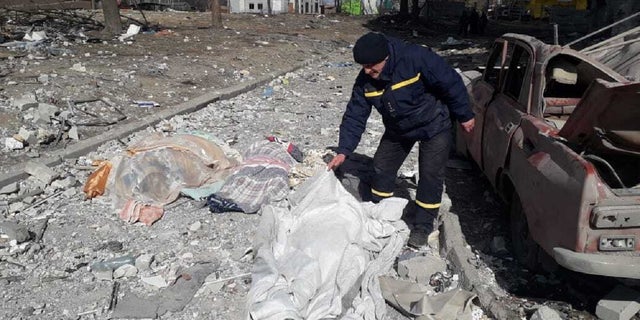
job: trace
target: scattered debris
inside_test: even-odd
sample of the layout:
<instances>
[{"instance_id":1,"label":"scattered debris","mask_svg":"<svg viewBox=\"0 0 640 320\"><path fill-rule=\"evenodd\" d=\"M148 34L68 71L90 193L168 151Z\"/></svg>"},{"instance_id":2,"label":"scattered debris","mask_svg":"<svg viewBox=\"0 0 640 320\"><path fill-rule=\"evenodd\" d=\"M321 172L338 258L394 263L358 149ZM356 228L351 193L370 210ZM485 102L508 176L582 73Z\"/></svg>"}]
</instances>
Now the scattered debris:
<instances>
[{"instance_id":1,"label":"scattered debris","mask_svg":"<svg viewBox=\"0 0 640 320\"><path fill-rule=\"evenodd\" d=\"M155 296L147 298L141 298L131 293L125 294L116 304L113 312L110 318L155 318L163 315L168 312L175 312L180 311L187 305L194 295L200 288L208 276L217 269L218 264L209 262L195 265L184 271L175 283Z\"/></svg>"}]
</instances>

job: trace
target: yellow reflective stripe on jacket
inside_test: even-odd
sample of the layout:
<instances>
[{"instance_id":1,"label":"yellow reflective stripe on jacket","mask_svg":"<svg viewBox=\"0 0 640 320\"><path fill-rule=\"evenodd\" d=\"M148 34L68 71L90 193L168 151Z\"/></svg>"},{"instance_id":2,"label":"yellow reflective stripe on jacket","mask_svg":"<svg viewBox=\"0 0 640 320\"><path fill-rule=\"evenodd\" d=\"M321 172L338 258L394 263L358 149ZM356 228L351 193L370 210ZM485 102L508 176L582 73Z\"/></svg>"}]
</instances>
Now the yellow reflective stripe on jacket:
<instances>
[{"instance_id":1,"label":"yellow reflective stripe on jacket","mask_svg":"<svg viewBox=\"0 0 640 320\"><path fill-rule=\"evenodd\" d=\"M370 97L374 97L381 96L384 92L384 90L381 90L379 91L365 92L364 96L370 98Z\"/></svg>"},{"instance_id":2,"label":"yellow reflective stripe on jacket","mask_svg":"<svg viewBox=\"0 0 640 320\"><path fill-rule=\"evenodd\" d=\"M393 193L383 192L376 190L372 188L371 190L372 194L376 195L380 197L384 197L384 198L393 196Z\"/></svg>"},{"instance_id":3,"label":"yellow reflective stripe on jacket","mask_svg":"<svg viewBox=\"0 0 640 320\"><path fill-rule=\"evenodd\" d=\"M441 203L437 203L429 204L419 201L420 200L415 200L416 204L421 207L427 209L432 209L439 208L441 205Z\"/></svg>"},{"instance_id":4,"label":"yellow reflective stripe on jacket","mask_svg":"<svg viewBox=\"0 0 640 320\"><path fill-rule=\"evenodd\" d=\"M391 89L394 90L407 86L418 81L420 77L420 73L419 73L414 77L400 82L391 86ZM366 92L365 91L364 96L368 98L375 97L383 95L384 91L385 90L381 90L379 91Z\"/></svg>"},{"instance_id":5,"label":"yellow reflective stripe on jacket","mask_svg":"<svg viewBox=\"0 0 640 320\"><path fill-rule=\"evenodd\" d=\"M395 90L403 87L409 85L418 81L420 77L420 73L419 73L414 77L403 81L393 85L391 87L392 90Z\"/></svg>"}]
</instances>

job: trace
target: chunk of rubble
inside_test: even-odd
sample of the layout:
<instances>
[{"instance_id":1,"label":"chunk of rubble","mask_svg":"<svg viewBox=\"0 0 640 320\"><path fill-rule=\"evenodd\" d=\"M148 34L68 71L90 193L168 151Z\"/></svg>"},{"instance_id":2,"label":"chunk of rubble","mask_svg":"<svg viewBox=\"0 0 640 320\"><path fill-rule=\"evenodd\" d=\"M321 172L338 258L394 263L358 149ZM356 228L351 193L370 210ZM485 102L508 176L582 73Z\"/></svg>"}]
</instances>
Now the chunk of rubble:
<instances>
[{"instance_id":1,"label":"chunk of rubble","mask_svg":"<svg viewBox=\"0 0 640 320\"><path fill-rule=\"evenodd\" d=\"M20 141L12 137L7 137L4 142L5 148L8 150L19 150L24 148L24 144Z\"/></svg>"},{"instance_id":2,"label":"chunk of rubble","mask_svg":"<svg viewBox=\"0 0 640 320\"><path fill-rule=\"evenodd\" d=\"M19 184L16 182L12 182L14 183L10 183L1 188L0 189L0 194L10 194L18 192L20 189Z\"/></svg>"},{"instance_id":3,"label":"chunk of rubble","mask_svg":"<svg viewBox=\"0 0 640 320\"><path fill-rule=\"evenodd\" d=\"M10 221L0 222L0 238L7 239L10 241L16 241L17 243L21 243L26 241L30 239L30 235L28 230L26 226Z\"/></svg>"},{"instance_id":4,"label":"chunk of rubble","mask_svg":"<svg viewBox=\"0 0 640 320\"><path fill-rule=\"evenodd\" d=\"M595 312L599 319L606 320L623 320L630 319L640 311L640 292L625 286L618 285L608 294L598 302Z\"/></svg>"},{"instance_id":5,"label":"chunk of rubble","mask_svg":"<svg viewBox=\"0 0 640 320\"><path fill-rule=\"evenodd\" d=\"M138 270L145 271L150 270L150 265L154 258L154 254L143 254L139 256L138 256L135 261L135 266Z\"/></svg>"},{"instance_id":6,"label":"chunk of rubble","mask_svg":"<svg viewBox=\"0 0 640 320\"><path fill-rule=\"evenodd\" d=\"M399 276L418 283L429 283L430 276L438 272L446 272L446 262L442 259L435 256L428 255L424 256L417 256L409 259L398 261L397 270Z\"/></svg>"},{"instance_id":7,"label":"chunk of rubble","mask_svg":"<svg viewBox=\"0 0 640 320\"><path fill-rule=\"evenodd\" d=\"M165 279L161 276L160 275L156 275L156 276L147 277L143 277L141 278L142 282L143 282L151 286L159 289L160 288L164 288L168 286L168 284Z\"/></svg>"},{"instance_id":8,"label":"chunk of rubble","mask_svg":"<svg viewBox=\"0 0 640 320\"><path fill-rule=\"evenodd\" d=\"M547 306L541 306L541 307L537 309L535 313L531 316L530 320L562 320L562 318L559 313L555 310Z\"/></svg>"},{"instance_id":9,"label":"chunk of rubble","mask_svg":"<svg viewBox=\"0 0 640 320\"><path fill-rule=\"evenodd\" d=\"M32 131L25 129L27 128L21 127L18 133L18 135L21 139L22 142L26 142L29 145L33 145L37 144L38 141L36 133Z\"/></svg>"},{"instance_id":10,"label":"chunk of rubble","mask_svg":"<svg viewBox=\"0 0 640 320\"><path fill-rule=\"evenodd\" d=\"M13 101L12 106L20 110L21 111L25 111L31 108L33 108L38 106L38 101L34 98L30 96L24 96L22 97L17 99Z\"/></svg>"},{"instance_id":11,"label":"chunk of rubble","mask_svg":"<svg viewBox=\"0 0 640 320\"><path fill-rule=\"evenodd\" d=\"M78 130L77 126L72 126L68 133L69 138L73 140L79 140L79 137Z\"/></svg>"},{"instance_id":12,"label":"chunk of rubble","mask_svg":"<svg viewBox=\"0 0 640 320\"><path fill-rule=\"evenodd\" d=\"M138 272L138 270L135 266L128 264L121 266L114 270L113 274L113 278L117 279L122 278L127 278L136 276Z\"/></svg>"},{"instance_id":13,"label":"chunk of rubble","mask_svg":"<svg viewBox=\"0 0 640 320\"><path fill-rule=\"evenodd\" d=\"M59 108L54 105L43 103L39 103L37 109L34 113L33 121L37 123L46 124L50 123L52 118L59 112Z\"/></svg>"},{"instance_id":14,"label":"chunk of rubble","mask_svg":"<svg viewBox=\"0 0 640 320\"><path fill-rule=\"evenodd\" d=\"M56 177L57 179L58 174L50 168L40 162L30 161L25 165L24 171L28 174L32 176L37 180L47 185L49 185Z\"/></svg>"}]
</instances>

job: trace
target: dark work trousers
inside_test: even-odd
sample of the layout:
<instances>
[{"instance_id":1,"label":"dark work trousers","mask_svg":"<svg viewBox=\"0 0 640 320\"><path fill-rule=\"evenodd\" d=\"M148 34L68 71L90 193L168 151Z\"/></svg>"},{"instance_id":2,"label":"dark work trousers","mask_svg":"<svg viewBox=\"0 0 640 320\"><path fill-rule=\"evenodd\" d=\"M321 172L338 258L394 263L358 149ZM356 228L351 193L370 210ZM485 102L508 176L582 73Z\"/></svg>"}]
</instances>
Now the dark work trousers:
<instances>
[{"instance_id":1,"label":"dark work trousers","mask_svg":"<svg viewBox=\"0 0 640 320\"><path fill-rule=\"evenodd\" d=\"M448 159L452 138L450 130L446 130L427 140L419 141L419 173L418 188L415 201L418 210L415 223L426 223L434 221L441 203L446 163ZM373 162L375 173L372 184L372 193L374 200L393 196L397 172L407 157L416 141L407 140L385 133L382 138L374 156Z\"/></svg>"}]
</instances>

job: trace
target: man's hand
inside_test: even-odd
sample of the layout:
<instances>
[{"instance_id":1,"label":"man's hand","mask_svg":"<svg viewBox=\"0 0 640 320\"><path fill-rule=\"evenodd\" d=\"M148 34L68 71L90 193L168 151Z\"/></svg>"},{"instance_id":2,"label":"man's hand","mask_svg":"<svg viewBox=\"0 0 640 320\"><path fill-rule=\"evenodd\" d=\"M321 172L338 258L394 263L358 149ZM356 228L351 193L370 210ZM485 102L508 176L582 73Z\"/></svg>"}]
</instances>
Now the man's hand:
<instances>
[{"instance_id":1,"label":"man's hand","mask_svg":"<svg viewBox=\"0 0 640 320\"><path fill-rule=\"evenodd\" d=\"M346 159L346 156L343 154L337 154L327 165L327 169L329 170L333 170L340 166Z\"/></svg>"},{"instance_id":2,"label":"man's hand","mask_svg":"<svg viewBox=\"0 0 640 320\"><path fill-rule=\"evenodd\" d=\"M470 133L473 129L475 125L475 119L473 118L465 122L461 123L461 125L465 131L465 132Z\"/></svg>"}]
</instances>

